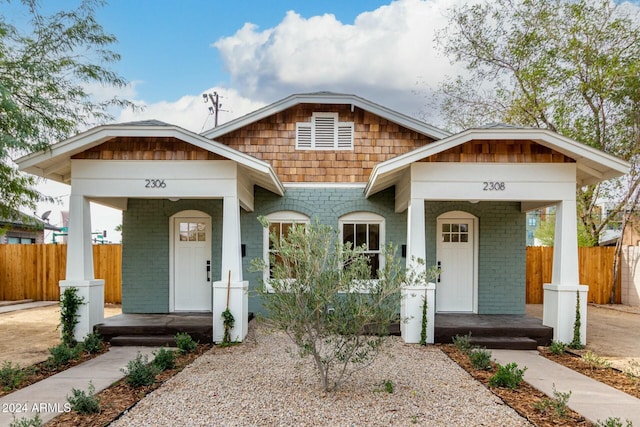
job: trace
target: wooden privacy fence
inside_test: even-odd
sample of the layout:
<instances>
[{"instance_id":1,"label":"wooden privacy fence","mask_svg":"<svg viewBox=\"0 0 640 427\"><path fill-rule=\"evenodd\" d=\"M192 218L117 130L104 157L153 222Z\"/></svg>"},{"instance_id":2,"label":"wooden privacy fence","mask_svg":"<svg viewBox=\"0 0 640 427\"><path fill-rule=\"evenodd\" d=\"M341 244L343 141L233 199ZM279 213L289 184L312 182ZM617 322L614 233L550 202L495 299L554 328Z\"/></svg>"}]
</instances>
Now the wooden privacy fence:
<instances>
[{"instance_id":1,"label":"wooden privacy fence","mask_svg":"<svg viewBox=\"0 0 640 427\"><path fill-rule=\"evenodd\" d=\"M2 244L0 248L0 300L19 300L23 299L44 300L58 300L60 292L58 281L65 279L66 273L66 257L67 245L37 244L30 245L22 244ZM122 296L121 289L121 260L122 254L121 245L112 244L110 245L93 245L94 269L95 278L105 279L104 299L108 303L121 303Z\"/></svg>"},{"instance_id":2,"label":"wooden privacy fence","mask_svg":"<svg viewBox=\"0 0 640 427\"><path fill-rule=\"evenodd\" d=\"M589 285L588 303L605 304L609 303L613 273L613 261L616 247L578 247L579 275L580 284ZM527 261L526 282L526 303L531 304L541 304L543 300L543 284L551 282L553 259L553 247L527 247L526 256ZM619 270L616 286L616 303L621 303L621 275Z\"/></svg>"}]
</instances>

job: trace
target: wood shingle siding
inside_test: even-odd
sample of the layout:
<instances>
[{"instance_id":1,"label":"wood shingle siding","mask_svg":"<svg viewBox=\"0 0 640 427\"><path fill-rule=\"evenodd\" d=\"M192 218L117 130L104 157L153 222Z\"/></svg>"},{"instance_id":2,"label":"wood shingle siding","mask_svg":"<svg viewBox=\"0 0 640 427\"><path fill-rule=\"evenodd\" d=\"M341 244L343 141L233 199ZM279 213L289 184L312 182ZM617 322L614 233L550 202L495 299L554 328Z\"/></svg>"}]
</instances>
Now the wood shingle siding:
<instances>
[{"instance_id":1,"label":"wood shingle siding","mask_svg":"<svg viewBox=\"0 0 640 427\"><path fill-rule=\"evenodd\" d=\"M282 181L290 182L363 183L367 181L372 170L376 164L430 143L432 139L356 107L351 112L351 106L345 105L301 104L256 122L245 127L216 138L216 141L270 163ZM310 122L313 112L338 112L340 122L354 122L354 150L295 150L296 122Z\"/></svg>"},{"instance_id":2,"label":"wood shingle siding","mask_svg":"<svg viewBox=\"0 0 640 427\"><path fill-rule=\"evenodd\" d=\"M201 148L175 138L167 138L161 137L151 138L129 137L116 137L108 141L85 151L77 154L71 158L76 159L109 160L225 160L223 157Z\"/></svg>"},{"instance_id":3,"label":"wood shingle siding","mask_svg":"<svg viewBox=\"0 0 640 427\"><path fill-rule=\"evenodd\" d=\"M520 141L510 140L475 140L469 142L421 160L424 162L478 162L487 163L491 162L498 163L569 163L574 162L574 160L556 151L529 140Z\"/></svg>"}]
</instances>

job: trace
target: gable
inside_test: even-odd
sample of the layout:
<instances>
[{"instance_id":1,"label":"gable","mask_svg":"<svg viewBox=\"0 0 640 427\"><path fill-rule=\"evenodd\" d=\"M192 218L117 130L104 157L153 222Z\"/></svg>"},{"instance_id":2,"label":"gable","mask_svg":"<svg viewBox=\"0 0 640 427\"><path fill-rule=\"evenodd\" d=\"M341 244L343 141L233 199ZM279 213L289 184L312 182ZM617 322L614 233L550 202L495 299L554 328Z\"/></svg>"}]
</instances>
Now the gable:
<instances>
[{"instance_id":1,"label":"gable","mask_svg":"<svg viewBox=\"0 0 640 427\"><path fill-rule=\"evenodd\" d=\"M115 137L103 143L76 154L70 158L75 159L110 160L226 160L228 159L210 151L173 137Z\"/></svg>"},{"instance_id":2,"label":"gable","mask_svg":"<svg viewBox=\"0 0 640 427\"><path fill-rule=\"evenodd\" d=\"M216 135L215 141L255 157L271 164L279 178L285 183L365 183L375 165L433 142L435 140L356 106L340 104L299 104L224 134ZM313 149L309 146L296 148L297 129L311 125L315 113L333 113L337 115L337 123L353 123L353 149L347 149L343 146L335 149Z\"/></svg>"},{"instance_id":3,"label":"gable","mask_svg":"<svg viewBox=\"0 0 640 427\"><path fill-rule=\"evenodd\" d=\"M559 152L530 140L488 140L473 140L438 153L420 160L422 162L467 162L490 163L574 163L575 160Z\"/></svg>"}]
</instances>

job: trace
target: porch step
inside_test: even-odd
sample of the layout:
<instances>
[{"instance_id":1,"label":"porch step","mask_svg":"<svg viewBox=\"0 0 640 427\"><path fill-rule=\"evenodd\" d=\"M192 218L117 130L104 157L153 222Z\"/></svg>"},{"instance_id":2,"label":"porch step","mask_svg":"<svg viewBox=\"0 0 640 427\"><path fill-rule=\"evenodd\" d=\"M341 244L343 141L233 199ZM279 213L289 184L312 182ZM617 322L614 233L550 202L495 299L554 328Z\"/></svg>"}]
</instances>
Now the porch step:
<instances>
[{"instance_id":1,"label":"porch step","mask_svg":"<svg viewBox=\"0 0 640 427\"><path fill-rule=\"evenodd\" d=\"M139 346L162 347L176 347L175 337L170 335L157 335L153 336L117 336L110 339L110 344L113 346Z\"/></svg>"},{"instance_id":2,"label":"porch step","mask_svg":"<svg viewBox=\"0 0 640 427\"><path fill-rule=\"evenodd\" d=\"M501 337L492 336L472 337L471 338L471 345L482 347L489 349L499 349L522 350L536 350L538 345L537 341L534 339L526 337L508 337L500 336Z\"/></svg>"}]
</instances>

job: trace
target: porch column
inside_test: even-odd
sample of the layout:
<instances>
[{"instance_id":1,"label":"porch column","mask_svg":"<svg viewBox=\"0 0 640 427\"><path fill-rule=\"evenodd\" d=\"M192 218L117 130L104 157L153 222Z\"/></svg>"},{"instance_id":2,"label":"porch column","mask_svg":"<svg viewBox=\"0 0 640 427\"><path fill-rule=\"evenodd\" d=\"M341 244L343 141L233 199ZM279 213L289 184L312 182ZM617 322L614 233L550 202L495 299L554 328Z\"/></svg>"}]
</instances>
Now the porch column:
<instances>
[{"instance_id":1,"label":"porch column","mask_svg":"<svg viewBox=\"0 0 640 427\"><path fill-rule=\"evenodd\" d=\"M575 196L570 199L562 200L556 204L556 218L554 244L554 252L552 276L552 284L544 284L543 325L554 327L554 340L569 343L573 340L573 333L576 315L577 292L580 296L580 316L581 320L580 339L582 344L586 344L587 302L587 296L588 286L579 285L576 205Z\"/></svg>"},{"instance_id":2,"label":"porch column","mask_svg":"<svg viewBox=\"0 0 640 427\"><path fill-rule=\"evenodd\" d=\"M435 299L435 283L409 283L403 289L403 295L401 307L401 336L406 343L419 343L422 324L422 308L425 301L427 305L427 343L434 343ZM425 201L421 198L413 198L409 200L407 215L407 231L406 266L408 275L418 276L426 271L426 265L417 263L418 259L426 260L425 206Z\"/></svg>"},{"instance_id":3,"label":"porch column","mask_svg":"<svg viewBox=\"0 0 640 427\"><path fill-rule=\"evenodd\" d=\"M75 339L79 341L84 340L87 334L93 332L93 327L104 320L104 279L94 279L93 252L91 229L90 201L82 195L72 194L70 198L69 223L68 231L67 248L66 279L59 282L61 296L67 288L73 287L78 289L77 295L85 300L78 310L79 322L75 328Z\"/></svg>"},{"instance_id":4,"label":"porch column","mask_svg":"<svg viewBox=\"0 0 640 427\"><path fill-rule=\"evenodd\" d=\"M222 319L222 314L228 307L235 320L234 327L231 331L231 341L243 341L248 331L248 281L243 281L241 243L240 208L238 196L226 196L223 201L223 222L222 241L221 280L213 283L213 342L222 342L224 334L224 327Z\"/></svg>"}]
</instances>

